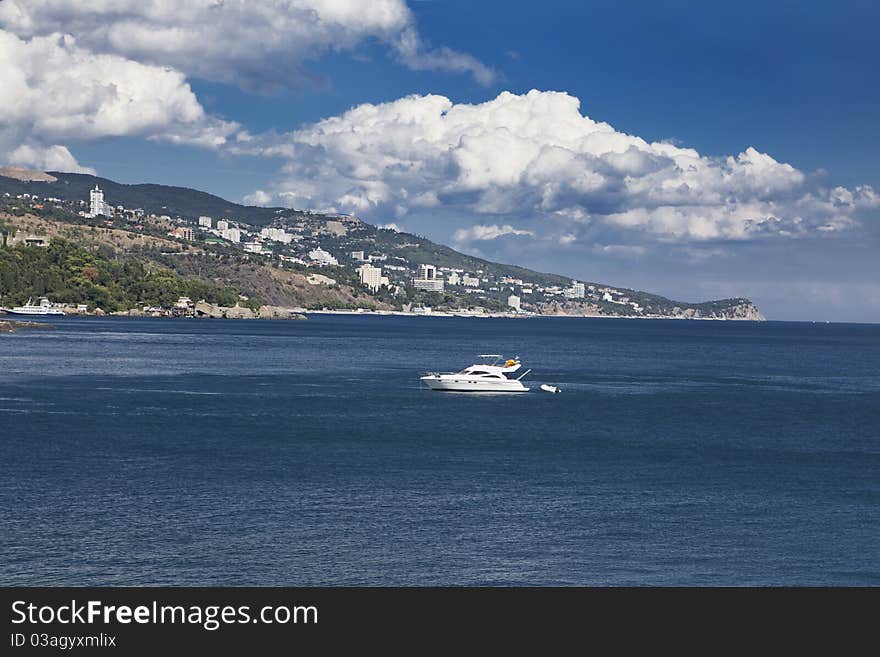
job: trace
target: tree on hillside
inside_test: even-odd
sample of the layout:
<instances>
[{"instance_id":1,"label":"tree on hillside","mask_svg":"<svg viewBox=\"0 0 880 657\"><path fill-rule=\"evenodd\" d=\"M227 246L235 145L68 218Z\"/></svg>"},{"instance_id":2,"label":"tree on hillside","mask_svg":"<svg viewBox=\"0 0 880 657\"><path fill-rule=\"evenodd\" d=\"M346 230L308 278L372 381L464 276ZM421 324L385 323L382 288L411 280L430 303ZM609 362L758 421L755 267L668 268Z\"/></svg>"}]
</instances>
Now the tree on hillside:
<instances>
[{"instance_id":1,"label":"tree on hillside","mask_svg":"<svg viewBox=\"0 0 880 657\"><path fill-rule=\"evenodd\" d=\"M8 222L0 217L0 248L6 248L8 241L8 236L14 232L14 227Z\"/></svg>"}]
</instances>

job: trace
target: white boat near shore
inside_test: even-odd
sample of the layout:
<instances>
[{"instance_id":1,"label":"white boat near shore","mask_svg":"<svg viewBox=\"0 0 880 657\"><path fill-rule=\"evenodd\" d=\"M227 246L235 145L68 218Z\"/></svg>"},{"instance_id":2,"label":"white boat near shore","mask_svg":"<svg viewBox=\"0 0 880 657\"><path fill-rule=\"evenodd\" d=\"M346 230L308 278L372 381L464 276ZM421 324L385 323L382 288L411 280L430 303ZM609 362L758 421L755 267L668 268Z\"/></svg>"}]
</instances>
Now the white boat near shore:
<instances>
[{"instance_id":1,"label":"white boat near shore","mask_svg":"<svg viewBox=\"0 0 880 657\"><path fill-rule=\"evenodd\" d=\"M28 302L24 306L20 306L4 309L8 314L26 316L64 316L65 314L62 308L56 306L51 303L47 297L40 297L37 304L32 303L32 299L28 299Z\"/></svg>"},{"instance_id":2,"label":"white boat near shore","mask_svg":"<svg viewBox=\"0 0 880 657\"><path fill-rule=\"evenodd\" d=\"M530 389L522 384L521 379L531 370L527 370L517 378L512 378L508 375L518 371L521 367L518 357L505 360L503 356L495 354L484 354L479 357L481 361L458 372L438 373L429 373L419 378L430 390L441 391L464 392L526 392Z\"/></svg>"}]
</instances>

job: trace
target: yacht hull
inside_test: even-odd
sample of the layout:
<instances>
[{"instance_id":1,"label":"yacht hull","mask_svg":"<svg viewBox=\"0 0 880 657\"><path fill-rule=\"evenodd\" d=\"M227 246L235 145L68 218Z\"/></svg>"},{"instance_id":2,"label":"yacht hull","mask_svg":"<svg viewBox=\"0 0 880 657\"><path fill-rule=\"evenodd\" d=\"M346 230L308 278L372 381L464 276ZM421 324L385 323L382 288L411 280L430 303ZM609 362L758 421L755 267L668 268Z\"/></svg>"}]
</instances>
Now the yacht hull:
<instances>
[{"instance_id":1,"label":"yacht hull","mask_svg":"<svg viewBox=\"0 0 880 657\"><path fill-rule=\"evenodd\" d=\"M528 392L529 388L525 387L519 380L496 381L488 380L469 380L464 377L453 377L424 376L420 380L430 389L436 391L467 392L478 392L511 393Z\"/></svg>"},{"instance_id":2,"label":"yacht hull","mask_svg":"<svg viewBox=\"0 0 880 657\"><path fill-rule=\"evenodd\" d=\"M60 310L51 310L47 311L37 310L25 310L8 308L4 311L9 315L28 316L64 316L64 312Z\"/></svg>"}]
</instances>

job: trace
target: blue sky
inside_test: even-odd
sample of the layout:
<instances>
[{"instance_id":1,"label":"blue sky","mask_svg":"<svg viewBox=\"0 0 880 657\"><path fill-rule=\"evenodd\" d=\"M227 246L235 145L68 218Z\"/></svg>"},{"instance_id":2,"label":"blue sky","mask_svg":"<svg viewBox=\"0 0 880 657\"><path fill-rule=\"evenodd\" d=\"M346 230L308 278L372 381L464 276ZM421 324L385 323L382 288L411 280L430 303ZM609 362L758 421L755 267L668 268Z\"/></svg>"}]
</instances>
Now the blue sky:
<instances>
[{"instance_id":1,"label":"blue sky","mask_svg":"<svg viewBox=\"0 0 880 657\"><path fill-rule=\"evenodd\" d=\"M16 163L87 169L123 182L149 181L196 187L232 199L352 211L375 223L390 223L480 255L588 279L641 288L688 300L739 295L752 297L771 319L880 321L880 286L877 264L880 206L866 188L880 189L877 66L880 50L875 34L880 8L869 2L748 2L716 4L685 2L543 3L384 0L382 15L341 9L312 26L318 0L265 2L264 24L252 26L240 18L212 25L232 53L213 50L197 37L178 47L155 46L145 35L158 33L135 3L119 2L130 15L124 20L85 10L72 21L54 1L29 2L0 2L0 37L6 32L11 66L46 96L62 84L44 70L34 71L29 51L41 48L47 61L72 61L64 88L74 76L96 98L95 83L112 83L140 107L145 93L164 98L135 122L116 118L119 98L64 109L39 121L26 119L26 109L0 117L0 153ZM585 133L552 130L578 114L642 141L618 147L642 151L635 185L620 164L581 140ZM377 106L375 132L352 148L341 135L328 142L323 121L336 117L348 131L366 116L347 112L368 103ZM487 179L473 159L501 148L524 160L511 174L500 161ZM660 141L696 151L703 174L678 179L673 171L690 155L648 146ZM576 158L538 167L526 143L574 150ZM465 135L509 130L514 141L488 141L444 159ZM693 199L660 200L651 185L674 187L689 185ZM380 171L357 172L354 154L395 162ZM439 139L414 155L404 143L391 152L383 140L418 143ZM425 135L400 124L400 113L416 112ZM497 111L493 103L504 90L513 93L512 110ZM450 129L454 108L481 107L474 117L463 111ZM449 99L450 108L438 108L426 100L433 94ZM565 92L566 97L525 96L531 90ZM27 23L7 12L15 5L29 13ZM576 169L591 166L597 180L586 181ZM423 161L431 163L424 172L400 173ZM392 105L412 94L421 100L412 106ZM442 188L429 203L413 201ZM750 148L759 153L737 161Z\"/></svg>"}]
</instances>

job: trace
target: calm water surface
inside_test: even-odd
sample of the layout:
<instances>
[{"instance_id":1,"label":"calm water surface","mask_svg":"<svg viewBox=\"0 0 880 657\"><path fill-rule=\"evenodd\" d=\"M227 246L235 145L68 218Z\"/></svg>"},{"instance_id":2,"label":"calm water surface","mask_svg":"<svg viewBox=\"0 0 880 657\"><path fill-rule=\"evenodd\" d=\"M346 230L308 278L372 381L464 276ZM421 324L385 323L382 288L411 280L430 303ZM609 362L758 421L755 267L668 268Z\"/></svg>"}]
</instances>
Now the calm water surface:
<instances>
[{"instance_id":1,"label":"calm water surface","mask_svg":"<svg viewBox=\"0 0 880 657\"><path fill-rule=\"evenodd\" d=\"M26 331L0 336L0 585L381 585L414 584L529 585L880 584L880 326L534 318L530 320L314 316L306 322L62 318L54 331ZM420 390L417 377L423 370L460 368L484 352L522 355L534 387L527 395L455 395ZM543 381L561 386L559 396L536 391Z\"/></svg>"}]
</instances>

